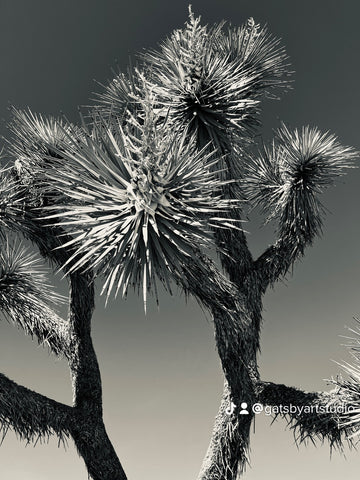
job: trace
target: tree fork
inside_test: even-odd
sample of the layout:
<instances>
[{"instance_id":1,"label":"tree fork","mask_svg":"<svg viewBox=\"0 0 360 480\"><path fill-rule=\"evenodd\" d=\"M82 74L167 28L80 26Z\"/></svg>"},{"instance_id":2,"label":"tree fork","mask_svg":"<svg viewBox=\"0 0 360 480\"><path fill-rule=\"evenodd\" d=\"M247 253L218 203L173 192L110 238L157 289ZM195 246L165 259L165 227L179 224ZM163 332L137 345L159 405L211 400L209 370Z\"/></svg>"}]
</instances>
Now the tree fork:
<instances>
[{"instance_id":1,"label":"tree fork","mask_svg":"<svg viewBox=\"0 0 360 480\"><path fill-rule=\"evenodd\" d=\"M73 422L70 432L79 453L83 459L90 474L94 480L126 480L126 476L118 457L108 436L103 422L102 409L102 392L101 377L98 363L91 336L91 323L94 306L94 287L92 271L86 273L76 272L69 275L69 285L68 344L67 355L71 376L73 391ZM71 256L71 251L62 249L60 239L68 240L61 228L44 226L44 222L34 220L31 210L26 213L32 228L28 230L28 235L33 242L37 243L41 254L61 267Z\"/></svg>"}]
</instances>

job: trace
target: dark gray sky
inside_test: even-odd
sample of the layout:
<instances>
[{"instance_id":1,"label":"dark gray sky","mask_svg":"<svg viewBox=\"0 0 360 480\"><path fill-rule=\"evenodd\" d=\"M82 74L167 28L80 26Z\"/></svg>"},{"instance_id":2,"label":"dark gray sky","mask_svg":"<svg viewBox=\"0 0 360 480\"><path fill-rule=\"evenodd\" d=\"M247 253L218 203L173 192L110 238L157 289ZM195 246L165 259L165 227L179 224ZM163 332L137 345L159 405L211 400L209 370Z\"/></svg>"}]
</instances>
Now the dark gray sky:
<instances>
[{"instance_id":1,"label":"dark gray sky","mask_svg":"<svg viewBox=\"0 0 360 480\"><path fill-rule=\"evenodd\" d=\"M180 480L196 478L209 438L222 390L222 376L215 348L211 323L191 300L187 303L180 297L162 299L159 313L155 307L144 317L141 301L131 295L128 301L114 301L105 311L100 297L94 320L94 340L103 376L105 419L109 433L130 480ZM77 105L86 104L97 86L92 81L106 82L116 61L125 70L129 58L142 48L153 47L174 28L182 26L187 16L187 2L99 0L53 1L0 0L0 117L8 120L8 103L46 114L57 114L62 110L72 121L77 121ZM335 188L325 194L323 199L330 212L325 222L324 237L317 241L286 283L280 284L266 295L260 364L263 378L315 390L327 388L323 380L337 374L340 368L331 360L349 360L340 335L346 335L345 325L353 325L352 317L360 312L359 279L359 170L354 170ZM308 124L336 133L343 143L359 148L359 59L360 37L358 24L360 5L356 0L291 2L283 0L223 1L193 0L193 9L207 24L225 19L238 26L251 16L282 38L296 72L294 89L279 102L266 103L263 118L265 139L281 120L293 126ZM252 467L245 478L249 480L321 478L354 480L358 478L360 458L357 452L347 452L347 460L336 452L330 460L329 446L296 448L291 432L285 430L285 423L280 420L270 427L270 419L260 415L256 419L256 431L252 439ZM64 362L55 360L10 325L1 324L0 370L14 380L64 402L71 403L71 391L68 371ZM86 472L71 443L64 452L53 439L49 445L25 446L9 434L0 449L1 476L12 480L87 479ZM257 220L248 223L249 243L255 255L271 241L272 227L259 230ZM2 123L1 134L7 134Z\"/></svg>"}]
</instances>

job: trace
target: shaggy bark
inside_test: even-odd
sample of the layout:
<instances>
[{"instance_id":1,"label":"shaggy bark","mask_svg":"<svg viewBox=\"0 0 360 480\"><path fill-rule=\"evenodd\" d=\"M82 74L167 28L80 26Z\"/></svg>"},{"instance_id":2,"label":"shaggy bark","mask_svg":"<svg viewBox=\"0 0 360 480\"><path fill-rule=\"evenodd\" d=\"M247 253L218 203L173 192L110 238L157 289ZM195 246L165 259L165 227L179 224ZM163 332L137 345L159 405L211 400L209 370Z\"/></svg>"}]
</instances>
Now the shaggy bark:
<instances>
[{"instance_id":1,"label":"shaggy bark","mask_svg":"<svg viewBox=\"0 0 360 480\"><path fill-rule=\"evenodd\" d=\"M71 433L79 453L83 458L89 473L94 480L126 480L126 475L106 432L102 417L102 390L100 372L91 337L91 319L94 306L94 288L92 279L90 274L81 274L75 273L70 275L70 308L69 315L71 346L72 356L69 362L71 372L73 388L75 416L76 420L72 429Z\"/></svg>"},{"instance_id":2,"label":"shaggy bark","mask_svg":"<svg viewBox=\"0 0 360 480\"><path fill-rule=\"evenodd\" d=\"M26 334L36 338L40 345L46 345L55 355L69 357L70 353L69 348L68 324L51 309L34 298L31 303L28 296L25 302L23 296L18 294L17 288L11 288L6 293L8 298L7 303L7 308L2 310L5 318L10 319L14 324L23 329Z\"/></svg>"},{"instance_id":3,"label":"shaggy bark","mask_svg":"<svg viewBox=\"0 0 360 480\"><path fill-rule=\"evenodd\" d=\"M231 403L231 394L227 382L225 381L224 389L221 404L216 418L210 443L197 480L230 480L236 477L237 472L242 472L247 462L247 453L249 445L249 433L252 420L252 414L250 410L248 415L237 415L238 404L234 413L230 415L227 411Z\"/></svg>"},{"instance_id":4,"label":"shaggy bark","mask_svg":"<svg viewBox=\"0 0 360 480\"><path fill-rule=\"evenodd\" d=\"M83 274L78 272L70 274L69 309L68 322L63 321L49 309L43 308L37 313L35 298L34 303L35 312L25 311L20 315L17 307L16 314L11 315L11 319L41 343L46 343L55 354L65 356L68 360L71 375L73 391L73 407L65 406L17 385L0 375L0 422L5 435L10 426L26 440L31 440L39 436L49 435L56 433L61 439L66 436L72 436L79 453L82 457L93 480L126 480L126 476L114 449L107 435L103 421L102 408L102 387L99 367L91 336L91 322L94 305L94 285L91 271ZM60 268L71 258L71 250L60 248L69 238L61 228L45 226L45 222L37 220L30 207L24 212L20 226L30 240L37 244L40 252L45 258ZM15 295L14 302L18 300Z\"/></svg>"},{"instance_id":5,"label":"shaggy bark","mask_svg":"<svg viewBox=\"0 0 360 480\"><path fill-rule=\"evenodd\" d=\"M222 401L216 420L210 445L201 469L199 480L220 479L230 480L236 477L238 471L242 471L247 461L247 452L249 441L249 434L252 417L251 410L247 416L239 415L241 409L237 408L231 416L225 412L233 402L238 408L243 401L251 405L255 402L255 387L259 379L256 360L258 345L259 325L258 308L252 308L253 302L259 307L259 302L253 296L248 296L246 289L252 290L250 284L240 289L222 274L211 260L194 249L193 260L184 271L184 276L181 280L183 287L211 312L214 324L216 344L226 380Z\"/></svg>"},{"instance_id":6,"label":"shaggy bark","mask_svg":"<svg viewBox=\"0 0 360 480\"><path fill-rule=\"evenodd\" d=\"M0 427L4 437L10 428L23 439L29 442L41 438L47 438L53 434L57 435L63 442L69 435L72 423L74 418L73 409L69 406L62 404L17 384L0 373Z\"/></svg>"},{"instance_id":7,"label":"shaggy bark","mask_svg":"<svg viewBox=\"0 0 360 480\"><path fill-rule=\"evenodd\" d=\"M221 300L225 297L219 297L219 304L208 306L214 317L215 339L226 380L219 410L215 422L209 447L202 465L199 475L198 480L211 480L216 479L235 480L239 474L243 473L248 462L248 454L250 430L253 414L250 407L248 415L240 415L240 403L245 402L250 406L256 402L256 385L259 380L259 374L257 364L257 355L260 343L261 311L262 305L261 290L253 268L254 263L250 252L248 248L244 232L225 229L215 231L216 244L224 252L220 254L222 266L227 274L232 287L232 297L237 305L236 312L233 318L234 326L230 328L227 322L217 314ZM241 221L241 210L235 208L227 214L231 218ZM226 410L230 405L232 401L237 406L233 414L229 416ZM229 198L234 198L230 185L224 194Z\"/></svg>"},{"instance_id":8,"label":"shaggy bark","mask_svg":"<svg viewBox=\"0 0 360 480\"><path fill-rule=\"evenodd\" d=\"M275 416L281 416L287 421L289 426L293 429L295 440L300 443L309 440L313 442L316 438L321 441L328 440L331 447L336 447L341 449L345 440L352 446L351 436L354 432L348 422L351 417L351 412L350 407L354 407L354 414L356 414L358 399L354 397L352 406L348 394L338 387L329 392L306 392L294 387L289 387L285 385L268 382L260 382L258 388L258 401L265 405L276 407L282 406L282 410L273 410ZM297 407L296 411L292 407Z\"/></svg>"},{"instance_id":9,"label":"shaggy bark","mask_svg":"<svg viewBox=\"0 0 360 480\"><path fill-rule=\"evenodd\" d=\"M107 435L103 422L101 418L95 418L90 414L84 414L84 412L77 412L76 417L76 421L71 429L71 433L78 451L84 460L89 474L93 480L126 480L126 476L121 464L111 443Z\"/></svg>"}]
</instances>

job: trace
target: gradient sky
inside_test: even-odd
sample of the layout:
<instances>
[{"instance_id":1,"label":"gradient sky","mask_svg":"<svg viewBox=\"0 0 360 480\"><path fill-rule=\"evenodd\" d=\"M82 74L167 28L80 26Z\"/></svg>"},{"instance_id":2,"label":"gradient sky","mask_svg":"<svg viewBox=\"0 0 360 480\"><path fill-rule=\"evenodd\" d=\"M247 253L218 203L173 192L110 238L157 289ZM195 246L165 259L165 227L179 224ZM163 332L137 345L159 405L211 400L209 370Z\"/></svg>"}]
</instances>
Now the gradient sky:
<instances>
[{"instance_id":1,"label":"gradient sky","mask_svg":"<svg viewBox=\"0 0 360 480\"><path fill-rule=\"evenodd\" d=\"M98 297L93 326L94 339L103 378L105 420L109 434L130 480L176 480L195 479L207 447L222 391L222 375L215 347L211 322L193 301L179 296L162 298L159 312L153 305L145 318L140 299L131 296L125 301L115 301L104 311L103 299ZM0 118L9 119L8 104L46 114L58 115L61 110L73 121L77 121L77 105L87 104L93 92L100 89L92 79L104 83L112 76L111 69L116 63L125 70L130 57L143 48L153 47L175 28L181 27L187 18L187 1L143 0L122 1L104 0L51 1L39 0L0 0ZM341 371L335 361L350 360L340 335L347 335L345 325L354 326L352 317L360 312L359 218L360 170L352 170L337 187L323 195L323 201L330 211L325 223L324 236L316 242L286 282L278 284L265 298L260 366L263 379L289 384L308 390L327 389L324 380ZM343 143L359 148L359 55L360 43L359 24L360 4L354 0L333 1L237 0L193 0L193 9L206 24L226 20L238 26L251 16L284 40L295 72L294 89L279 101L264 104L264 137L268 138L281 119L293 127L308 124L336 133ZM338 479L340 475L348 480L359 478L360 453L346 451L346 459L337 452L331 458L328 445L296 448L292 434L281 419L270 426L270 418L258 414L251 444L251 465L244 479L256 480ZM17 382L64 402L71 404L71 389L67 364L54 358L4 321L1 325L0 354L1 371ZM44 445L26 446L9 433L0 449L0 476L9 480L87 480L86 470L70 441L66 450L58 448L56 438ZM259 221L255 218L246 225L251 249L256 256L271 242L273 226L259 229ZM4 122L0 134L7 135Z\"/></svg>"}]
</instances>

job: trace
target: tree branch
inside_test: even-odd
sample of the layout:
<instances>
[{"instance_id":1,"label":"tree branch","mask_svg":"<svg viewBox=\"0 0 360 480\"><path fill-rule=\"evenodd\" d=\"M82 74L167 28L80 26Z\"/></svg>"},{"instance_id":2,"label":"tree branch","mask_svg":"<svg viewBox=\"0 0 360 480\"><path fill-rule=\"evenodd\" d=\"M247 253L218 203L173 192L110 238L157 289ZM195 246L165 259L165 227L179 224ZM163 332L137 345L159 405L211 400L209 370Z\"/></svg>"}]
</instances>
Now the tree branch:
<instances>
[{"instance_id":1,"label":"tree branch","mask_svg":"<svg viewBox=\"0 0 360 480\"><path fill-rule=\"evenodd\" d=\"M352 167L353 161L358 154L354 149L340 145L336 137L328 133L323 134L316 128L305 127L291 131L282 124L270 146L265 148L248 166L249 175L244 182L244 187L253 205L259 205L268 216L267 221L274 219L278 222L277 240L275 244L267 249L255 263L256 272L263 292L272 283L285 274L294 262L303 255L306 247L312 244L315 238L321 234L325 210L320 200L321 195L325 189L334 184L336 179L345 173L346 169Z\"/></svg>"},{"instance_id":2,"label":"tree branch","mask_svg":"<svg viewBox=\"0 0 360 480\"><path fill-rule=\"evenodd\" d=\"M69 317L72 355L69 362L73 384L74 408L76 416L76 422L72 425L71 433L79 453L83 458L89 473L94 480L126 480L125 472L107 435L102 416L102 389L100 371L91 337L91 319L94 306L94 286L91 272L85 273L74 272L70 276L70 300Z\"/></svg>"},{"instance_id":3,"label":"tree branch","mask_svg":"<svg viewBox=\"0 0 360 480\"><path fill-rule=\"evenodd\" d=\"M97 415L102 415L102 397L100 371L91 338L91 320L94 307L94 286L91 272L84 274L77 272L70 275L70 294L69 317L71 345L72 356L69 363L73 384L74 404L76 408L88 408L95 409Z\"/></svg>"},{"instance_id":4,"label":"tree branch","mask_svg":"<svg viewBox=\"0 0 360 480\"><path fill-rule=\"evenodd\" d=\"M0 373L0 429L3 431L3 439L9 429L13 429L15 433L28 442L41 438L47 439L50 435L55 434L62 441L69 436L72 423L74 418L73 413L73 409L69 406L62 404L17 384Z\"/></svg>"},{"instance_id":5,"label":"tree branch","mask_svg":"<svg viewBox=\"0 0 360 480\"><path fill-rule=\"evenodd\" d=\"M254 274L255 274L262 293L265 293L269 285L271 285L277 281L280 277L285 276L295 261L303 255L306 247L312 243L312 239L303 243L299 237L288 235L286 235L279 239L275 244L268 247L265 251L254 263Z\"/></svg>"},{"instance_id":6,"label":"tree branch","mask_svg":"<svg viewBox=\"0 0 360 480\"><path fill-rule=\"evenodd\" d=\"M356 432L356 427L345 424L356 412L352 413L352 408L358 410L358 399L353 398L353 405L348 395L342 388L336 388L329 392L306 392L296 388L269 382L260 382L258 386L258 401L266 405L274 407L271 411L277 416L281 416L287 420L289 426L293 429L296 442L301 443L309 440L314 443L316 439L322 441L328 440L331 447L342 449L343 445L346 440L352 446L352 441L350 437Z\"/></svg>"},{"instance_id":7,"label":"tree branch","mask_svg":"<svg viewBox=\"0 0 360 480\"><path fill-rule=\"evenodd\" d=\"M32 337L36 337L40 345L46 345L55 355L59 356L63 355L67 358L70 358L71 353L69 348L70 346L68 328L68 324L51 309L46 305L33 298L33 302L29 302L29 299L24 300L15 288L13 294L9 294L6 309L2 309L5 318L9 319L16 325L23 329L25 333Z\"/></svg>"},{"instance_id":8,"label":"tree branch","mask_svg":"<svg viewBox=\"0 0 360 480\"><path fill-rule=\"evenodd\" d=\"M248 381L252 384L251 375L256 372L250 372L256 350L253 340L257 333L247 309L247 301L245 296L237 289L235 285L220 272L214 262L205 255L194 249L192 261L187 264L183 272L183 277L179 279L186 292L190 293L204 306L211 312L215 326L216 341L224 372L234 396L239 392L239 372L247 372Z\"/></svg>"}]
</instances>

